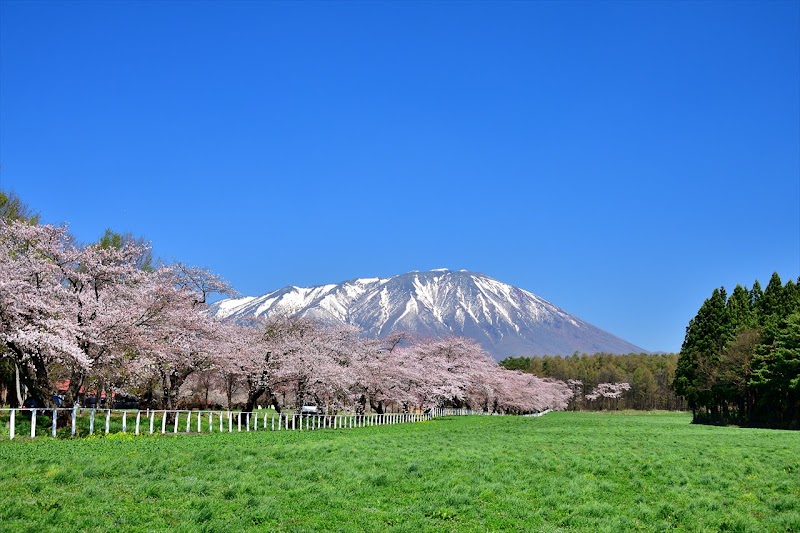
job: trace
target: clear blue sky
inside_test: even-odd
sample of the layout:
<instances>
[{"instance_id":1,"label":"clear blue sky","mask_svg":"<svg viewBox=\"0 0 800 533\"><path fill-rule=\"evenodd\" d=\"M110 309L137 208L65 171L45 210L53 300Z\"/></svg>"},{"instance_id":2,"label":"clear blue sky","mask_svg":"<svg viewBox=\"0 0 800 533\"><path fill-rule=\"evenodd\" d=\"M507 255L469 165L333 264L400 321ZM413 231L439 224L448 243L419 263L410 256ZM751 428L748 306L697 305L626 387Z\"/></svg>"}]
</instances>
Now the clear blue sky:
<instances>
[{"instance_id":1,"label":"clear blue sky","mask_svg":"<svg viewBox=\"0 0 800 533\"><path fill-rule=\"evenodd\" d=\"M766 282L775 270L786 280L800 275L800 2L13 2L0 3L0 187L15 191L50 223L67 222L80 240L95 240L108 227L150 239L157 255L211 268L231 281L242 294L260 294L290 284L302 286L441 267L479 271L531 291L590 322L647 349L678 351L688 322L715 286Z\"/></svg>"}]
</instances>

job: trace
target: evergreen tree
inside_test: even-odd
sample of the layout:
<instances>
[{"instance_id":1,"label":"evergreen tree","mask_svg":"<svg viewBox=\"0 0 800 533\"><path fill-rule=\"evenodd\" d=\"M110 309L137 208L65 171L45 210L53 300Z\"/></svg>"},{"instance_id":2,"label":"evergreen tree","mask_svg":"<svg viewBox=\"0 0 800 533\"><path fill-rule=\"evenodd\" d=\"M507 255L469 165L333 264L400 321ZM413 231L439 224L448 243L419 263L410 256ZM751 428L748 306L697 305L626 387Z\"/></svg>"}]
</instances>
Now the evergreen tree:
<instances>
[{"instance_id":1,"label":"evergreen tree","mask_svg":"<svg viewBox=\"0 0 800 533\"><path fill-rule=\"evenodd\" d=\"M734 333L742 329L755 327L757 324L756 313L754 309L751 292L747 288L737 284L726 304L728 321L730 332Z\"/></svg>"},{"instance_id":2,"label":"evergreen tree","mask_svg":"<svg viewBox=\"0 0 800 533\"><path fill-rule=\"evenodd\" d=\"M760 301L763 296L763 291L760 284L758 280L755 280L752 289L750 290L751 296L751 301L752 307L758 316L760 308Z\"/></svg>"},{"instance_id":3,"label":"evergreen tree","mask_svg":"<svg viewBox=\"0 0 800 533\"><path fill-rule=\"evenodd\" d=\"M676 393L687 398L696 420L698 416L697 409L705 407L712 419L717 419L719 402L715 386L722 352L732 336L726 310L726 290L722 287L714 290L711 297L705 300L698 313L690 322L680 354L673 387Z\"/></svg>"},{"instance_id":4,"label":"evergreen tree","mask_svg":"<svg viewBox=\"0 0 800 533\"><path fill-rule=\"evenodd\" d=\"M716 290L703 304L695 317L690 321L675 372L673 390L686 398L693 410L695 421L715 423L744 423L755 426L800 428L800 285L792 280L783 285L778 274L774 273L763 293L757 280L751 290L737 285L729 299L725 299L724 289Z\"/></svg>"},{"instance_id":5,"label":"evergreen tree","mask_svg":"<svg viewBox=\"0 0 800 533\"><path fill-rule=\"evenodd\" d=\"M773 426L799 428L800 421L800 312L796 312L780 322L774 341L770 344L763 344L758 347L753 362L753 373L749 384L759 392L758 417L761 421Z\"/></svg>"},{"instance_id":6,"label":"evergreen tree","mask_svg":"<svg viewBox=\"0 0 800 533\"><path fill-rule=\"evenodd\" d=\"M766 345L771 344L777 333L781 317L788 316L788 307L786 303L785 291L778 273L773 273L767 287L758 302L758 308L760 325L762 329L762 339Z\"/></svg>"}]
</instances>

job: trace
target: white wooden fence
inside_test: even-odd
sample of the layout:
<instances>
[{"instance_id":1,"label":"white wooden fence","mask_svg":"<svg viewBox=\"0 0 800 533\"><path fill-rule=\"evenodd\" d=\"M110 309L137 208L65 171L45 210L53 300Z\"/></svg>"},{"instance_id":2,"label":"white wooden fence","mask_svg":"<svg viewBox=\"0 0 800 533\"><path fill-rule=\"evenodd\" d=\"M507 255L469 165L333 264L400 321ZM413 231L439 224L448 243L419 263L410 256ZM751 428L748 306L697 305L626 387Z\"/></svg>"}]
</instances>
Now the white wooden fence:
<instances>
[{"instance_id":1,"label":"white wooden fence","mask_svg":"<svg viewBox=\"0 0 800 533\"><path fill-rule=\"evenodd\" d=\"M79 412L89 411L89 435L99 432L110 434L112 415L121 420L121 433L131 432L135 435L161 433L183 434L196 433L259 431L303 431L325 429L347 429L417 422L443 416L488 414L483 412L459 409L435 408L426 413L412 413L317 415L284 414L231 411L153 410L135 411L104 409L86 409L76 408L24 408L0 409L0 413L9 412L8 427L9 439L15 439L18 415L30 418L30 438L37 437L37 416L50 414L49 436L56 438L58 412L70 412L70 435L77 436ZM98 416L103 429L97 429ZM160 418L160 428L155 424Z\"/></svg>"}]
</instances>

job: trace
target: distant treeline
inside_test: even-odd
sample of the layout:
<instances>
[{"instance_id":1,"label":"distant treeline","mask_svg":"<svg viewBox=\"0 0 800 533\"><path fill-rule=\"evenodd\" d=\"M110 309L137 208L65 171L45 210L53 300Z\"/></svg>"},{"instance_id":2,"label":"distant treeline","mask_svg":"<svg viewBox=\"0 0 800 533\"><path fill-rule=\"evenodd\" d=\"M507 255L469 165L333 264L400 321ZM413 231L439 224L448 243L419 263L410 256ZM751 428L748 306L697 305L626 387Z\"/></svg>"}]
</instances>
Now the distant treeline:
<instances>
[{"instance_id":1,"label":"distant treeline","mask_svg":"<svg viewBox=\"0 0 800 533\"><path fill-rule=\"evenodd\" d=\"M671 387L678 362L678 354L658 354L636 353L621 355L604 353L576 355L569 356L513 357L501 361L500 365L506 368L528 372L543 378L553 378L569 382L576 394L569 406L575 410L624 409L653 410L682 410L687 408L687 402L675 394ZM632 387L618 399L611 399L602 396L594 400L586 398L602 383L628 383Z\"/></svg>"},{"instance_id":2,"label":"distant treeline","mask_svg":"<svg viewBox=\"0 0 800 533\"><path fill-rule=\"evenodd\" d=\"M715 289L689 324L678 362L674 390L688 400L695 422L717 424L737 424L750 426L800 429L800 281L783 283L776 272L764 291L756 280L751 289L737 285L729 298L724 288Z\"/></svg>"}]
</instances>

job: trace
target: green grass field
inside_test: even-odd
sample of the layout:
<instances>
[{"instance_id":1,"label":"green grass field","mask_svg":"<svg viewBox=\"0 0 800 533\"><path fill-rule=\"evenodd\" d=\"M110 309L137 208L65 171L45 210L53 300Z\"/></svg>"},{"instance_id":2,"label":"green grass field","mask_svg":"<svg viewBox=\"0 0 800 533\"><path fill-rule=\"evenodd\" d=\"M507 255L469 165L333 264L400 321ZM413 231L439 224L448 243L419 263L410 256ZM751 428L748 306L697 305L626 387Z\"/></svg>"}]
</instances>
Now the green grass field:
<instances>
[{"instance_id":1,"label":"green grass field","mask_svg":"<svg viewBox=\"0 0 800 533\"><path fill-rule=\"evenodd\" d=\"M540 418L500 417L451 417L413 424L332 431L159 436L114 435L70 440L37 439L0 442L0 530L7 531L242 531L383 531L655 531L671 529L690 531L800 531L800 432L692 426L686 414L553 413Z\"/></svg>"}]
</instances>

